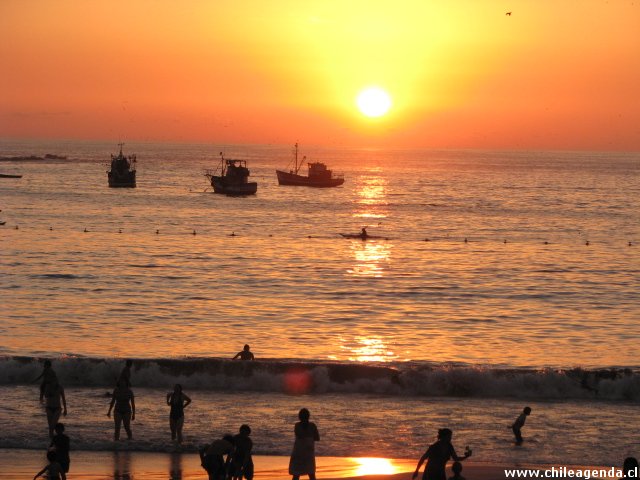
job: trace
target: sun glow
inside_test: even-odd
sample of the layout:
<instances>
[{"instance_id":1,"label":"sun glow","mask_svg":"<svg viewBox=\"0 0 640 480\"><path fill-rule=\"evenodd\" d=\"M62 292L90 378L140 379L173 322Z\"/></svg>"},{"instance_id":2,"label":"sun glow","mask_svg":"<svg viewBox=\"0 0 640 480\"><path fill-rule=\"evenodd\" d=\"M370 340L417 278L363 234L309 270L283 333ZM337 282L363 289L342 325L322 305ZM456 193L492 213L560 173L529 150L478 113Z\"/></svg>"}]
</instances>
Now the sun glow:
<instances>
[{"instance_id":1,"label":"sun glow","mask_svg":"<svg viewBox=\"0 0 640 480\"><path fill-rule=\"evenodd\" d=\"M398 473L398 470L389 459L381 458L357 458L356 461L359 464L355 472L356 476L372 475L391 474Z\"/></svg>"},{"instance_id":2,"label":"sun glow","mask_svg":"<svg viewBox=\"0 0 640 480\"><path fill-rule=\"evenodd\" d=\"M365 116L375 118L385 115L391 107L392 103L391 99L388 93L379 87L370 87L360 92L357 97L356 102L359 109Z\"/></svg>"}]
</instances>

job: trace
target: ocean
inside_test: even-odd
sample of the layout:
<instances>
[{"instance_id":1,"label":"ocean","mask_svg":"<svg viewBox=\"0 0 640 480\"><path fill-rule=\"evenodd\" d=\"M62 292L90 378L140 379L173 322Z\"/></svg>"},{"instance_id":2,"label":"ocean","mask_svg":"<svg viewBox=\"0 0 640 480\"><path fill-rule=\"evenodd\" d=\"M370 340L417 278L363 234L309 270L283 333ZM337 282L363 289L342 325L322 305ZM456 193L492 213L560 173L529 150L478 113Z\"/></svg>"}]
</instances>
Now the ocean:
<instances>
[{"instance_id":1,"label":"ocean","mask_svg":"<svg viewBox=\"0 0 640 480\"><path fill-rule=\"evenodd\" d=\"M37 449L46 446L46 423L33 379L41 372L41 358L51 358L68 395L69 416L64 420L77 450L113 449L107 394L126 357L135 359L132 382L139 410L130 450L170 451L165 393L178 381L195 402L187 410L185 450L250 422L257 454L288 455L298 408L308 407L321 432L318 454L329 456L379 456L417 459L441 427L452 427L459 452L469 444L476 460L545 463L619 464L626 454L639 454L640 435L631 422L640 399L639 283L640 275L640 153L622 153L352 149L301 146L301 154L345 174L345 185L330 190L278 186L274 169L289 169L292 146L254 145L126 143L124 153L138 156L138 188L107 189L108 162L118 147L115 143L20 141L1 140L0 157L57 154L68 158L37 161L0 160L0 173L21 174L22 179L0 179L0 290L3 304L0 336L1 448ZM221 150L227 158L244 158L259 189L256 196L241 198L213 194L203 171L217 166ZM534 409L522 433L529 441L515 448L508 427L526 404ZM248 342L258 361L250 365L227 361ZM357 233L364 225L375 240L343 239L339 233Z\"/></svg>"}]
</instances>

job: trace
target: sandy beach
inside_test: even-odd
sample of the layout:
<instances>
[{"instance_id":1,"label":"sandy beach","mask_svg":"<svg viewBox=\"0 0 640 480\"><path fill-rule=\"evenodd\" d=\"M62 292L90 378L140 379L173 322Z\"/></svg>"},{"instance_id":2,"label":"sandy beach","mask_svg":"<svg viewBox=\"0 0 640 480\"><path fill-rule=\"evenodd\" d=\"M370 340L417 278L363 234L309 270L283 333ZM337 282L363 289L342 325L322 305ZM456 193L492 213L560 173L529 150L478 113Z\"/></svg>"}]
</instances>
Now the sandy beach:
<instances>
[{"instance_id":1,"label":"sandy beach","mask_svg":"<svg viewBox=\"0 0 640 480\"><path fill-rule=\"evenodd\" d=\"M70 472L66 478L73 479L117 480L152 480L157 479L186 480L207 479L206 472L201 468L198 456L194 453L176 454L119 451L107 452L72 451ZM401 459L331 457L317 457L317 475L319 479L345 479L410 480L417 460ZM41 451L28 450L0 449L0 478L4 480L15 480L30 478L47 463ZM537 465L495 464L469 461L464 464L463 476L469 480L496 480L506 478L503 470L513 468L544 469L552 466ZM288 467L289 458L284 456L254 456L256 471L255 478L271 480L289 480ZM609 469L612 467L587 467L571 466L575 469ZM446 472L450 473L450 463Z\"/></svg>"}]
</instances>

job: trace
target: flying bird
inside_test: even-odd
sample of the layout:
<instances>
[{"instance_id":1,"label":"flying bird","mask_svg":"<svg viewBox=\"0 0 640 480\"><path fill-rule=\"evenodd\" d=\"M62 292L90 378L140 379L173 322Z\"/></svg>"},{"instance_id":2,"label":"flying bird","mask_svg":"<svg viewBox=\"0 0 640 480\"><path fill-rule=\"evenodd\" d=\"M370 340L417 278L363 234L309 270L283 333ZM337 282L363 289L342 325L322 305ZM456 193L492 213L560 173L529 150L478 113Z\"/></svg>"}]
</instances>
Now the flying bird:
<instances>
[{"instance_id":1,"label":"flying bird","mask_svg":"<svg viewBox=\"0 0 640 480\"><path fill-rule=\"evenodd\" d=\"M508 12L506 12L507 17L508 16L511 16L512 12L510 11Z\"/></svg>"}]
</instances>

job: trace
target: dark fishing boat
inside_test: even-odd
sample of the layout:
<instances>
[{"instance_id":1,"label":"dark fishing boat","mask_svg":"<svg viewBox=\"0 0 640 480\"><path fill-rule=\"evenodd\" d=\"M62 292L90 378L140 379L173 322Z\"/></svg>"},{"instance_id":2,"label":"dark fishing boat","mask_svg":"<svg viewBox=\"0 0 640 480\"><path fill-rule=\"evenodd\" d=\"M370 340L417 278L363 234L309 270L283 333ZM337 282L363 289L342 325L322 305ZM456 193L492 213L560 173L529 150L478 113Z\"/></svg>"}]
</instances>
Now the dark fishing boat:
<instances>
[{"instance_id":1,"label":"dark fishing boat","mask_svg":"<svg viewBox=\"0 0 640 480\"><path fill-rule=\"evenodd\" d=\"M122 151L123 143L119 143L120 149L118 156L111 155L111 170L107 172L108 176L108 181L109 187L116 188L136 188L136 155L125 156Z\"/></svg>"},{"instance_id":2,"label":"dark fishing boat","mask_svg":"<svg viewBox=\"0 0 640 480\"><path fill-rule=\"evenodd\" d=\"M11 178L13 179L22 178L22 175L5 174L1 174L0 172L0 178Z\"/></svg>"},{"instance_id":3,"label":"dark fishing boat","mask_svg":"<svg viewBox=\"0 0 640 480\"><path fill-rule=\"evenodd\" d=\"M250 195L256 194L257 190L257 182L247 182L250 175L250 171L246 166L246 160L229 159L225 159L222 153L220 153L221 160L220 165L215 171L208 170L204 175L209 179L215 193L237 196Z\"/></svg>"},{"instance_id":4,"label":"dark fishing boat","mask_svg":"<svg viewBox=\"0 0 640 480\"><path fill-rule=\"evenodd\" d=\"M306 155L298 165L298 145L296 142L294 157L294 169L288 172L276 170L279 185L298 186L305 186L321 188L335 187L344 184L344 179L342 175L333 175L332 170L329 170L325 164L320 162L308 162L308 176L298 174L300 169L306 160Z\"/></svg>"}]
</instances>

